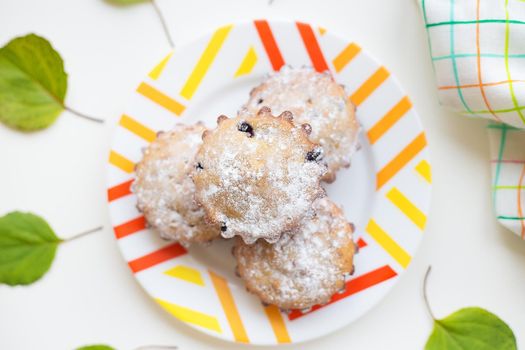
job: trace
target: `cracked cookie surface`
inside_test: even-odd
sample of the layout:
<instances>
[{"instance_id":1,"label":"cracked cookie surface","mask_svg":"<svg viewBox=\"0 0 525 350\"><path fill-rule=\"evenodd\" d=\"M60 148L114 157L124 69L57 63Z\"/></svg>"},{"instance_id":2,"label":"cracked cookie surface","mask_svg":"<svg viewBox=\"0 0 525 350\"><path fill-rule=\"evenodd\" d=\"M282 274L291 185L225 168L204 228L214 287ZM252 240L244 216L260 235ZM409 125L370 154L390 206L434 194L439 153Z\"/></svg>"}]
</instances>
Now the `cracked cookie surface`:
<instances>
[{"instance_id":1,"label":"cracked cookie surface","mask_svg":"<svg viewBox=\"0 0 525 350\"><path fill-rule=\"evenodd\" d=\"M286 110L291 111L297 123L309 123L312 128L310 139L324 148L324 157L329 169L322 179L327 182L334 182L337 170L350 166L350 158L358 146L357 141L359 126L355 116L355 107L348 98L343 87L336 83L328 73L319 73L311 68L292 68L285 66L278 72L270 74L264 82L252 90L248 101L239 112L240 117L246 113L250 114L264 106L268 106L277 114Z\"/></svg>"},{"instance_id":2,"label":"cracked cookie surface","mask_svg":"<svg viewBox=\"0 0 525 350\"><path fill-rule=\"evenodd\" d=\"M273 116L268 108L263 108L257 113L231 119L224 116L219 117L217 128L203 135L203 144L197 154L195 166L192 177L196 186L196 199L203 206L210 221L221 226L221 233L224 238L230 238L237 235L241 236L246 243L250 244L261 238L269 242L275 242L283 232L293 229L305 215L309 215L314 200L325 195L324 191L320 185L320 179L326 170L326 166L321 160L323 152L321 148L308 139L309 126L292 123L292 114L286 111L279 116Z\"/></svg>"},{"instance_id":3,"label":"cracked cookie surface","mask_svg":"<svg viewBox=\"0 0 525 350\"><path fill-rule=\"evenodd\" d=\"M331 200L326 197L318 200L314 203L315 215L311 218L304 219L300 227L292 232L285 234L274 245L260 240L252 245L247 245L237 239L233 252L237 262L237 269L240 276L244 281L248 290L258 296L264 303L276 305L283 309L302 309L328 302L332 296L344 287L345 275L352 273L355 248L352 238L353 227L345 218L341 209L334 204Z\"/></svg>"},{"instance_id":4,"label":"cracked cookie surface","mask_svg":"<svg viewBox=\"0 0 525 350\"><path fill-rule=\"evenodd\" d=\"M220 232L218 227L206 223L204 219L204 210L194 201L195 187L188 173L193 169L195 155L202 142L202 134L206 129L202 123L191 125L178 124L171 131L159 133L157 137L144 151L143 157L136 167L136 178L132 186L133 191L137 197L137 207L144 215L149 225L156 229L162 238L177 241L186 246L192 243L207 242L219 236Z\"/></svg>"}]
</instances>

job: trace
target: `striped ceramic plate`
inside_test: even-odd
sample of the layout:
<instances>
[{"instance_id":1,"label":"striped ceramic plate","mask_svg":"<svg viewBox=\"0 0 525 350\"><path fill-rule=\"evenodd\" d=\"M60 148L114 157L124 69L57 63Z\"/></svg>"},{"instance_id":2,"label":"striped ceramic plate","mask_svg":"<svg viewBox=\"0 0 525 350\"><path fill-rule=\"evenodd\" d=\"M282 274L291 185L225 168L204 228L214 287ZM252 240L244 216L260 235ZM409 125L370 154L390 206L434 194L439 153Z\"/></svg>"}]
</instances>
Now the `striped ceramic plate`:
<instances>
[{"instance_id":1,"label":"striped ceramic plate","mask_svg":"<svg viewBox=\"0 0 525 350\"><path fill-rule=\"evenodd\" d=\"M386 68L379 64L356 43L333 36L324 29L302 23L258 21L221 27L213 33L169 54L154 68L137 88L119 122L109 157L108 176L108 201L115 234L123 256L136 278L154 300L173 316L208 334L232 341L259 344L299 342L321 336L356 320L386 295L408 265L420 242L425 225L431 190L431 176L426 139L417 115L405 93ZM355 154L352 167L339 173L337 182L327 187L329 195L344 207L347 217L356 224L358 244L361 248L356 260L356 273L347 283L346 293L334 295L329 305L315 307L309 312L293 311L286 316L274 306L264 307L257 299L246 292L240 280L233 275L234 262L229 252L230 241L220 241L209 247L195 247L188 251L179 245L161 240L146 227L144 219L135 207L135 198L130 189L134 174L134 165L141 157L141 149L154 139L157 131L169 129L177 122L192 123L200 119L212 126L220 113L233 116L246 99L251 88L260 82L268 72L278 69L285 64L293 66L312 65L319 71L330 70L337 81L345 85L357 110L357 116L363 127L360 151Z\"/></svg>"}]
</instances>

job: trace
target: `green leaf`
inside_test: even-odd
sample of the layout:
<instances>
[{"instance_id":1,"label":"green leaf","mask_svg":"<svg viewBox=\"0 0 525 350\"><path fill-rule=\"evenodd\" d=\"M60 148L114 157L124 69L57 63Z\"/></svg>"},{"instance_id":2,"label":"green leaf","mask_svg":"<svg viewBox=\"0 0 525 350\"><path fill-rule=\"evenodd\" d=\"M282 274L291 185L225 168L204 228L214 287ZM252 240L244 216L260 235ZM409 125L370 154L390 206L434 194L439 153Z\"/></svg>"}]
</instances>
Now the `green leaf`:
<instances>
[{"instance_id":1,"label":"green leaf","mask_svg":"<svg viewBox=\"0 0 525 350\"><path fill-rule=\"evenodd\" d=\"M425 350L513 350L517 349L516 340L512 331L507 324L495 315L481 308L475 307L471 307L461 309L443 319L435 321L433 332L426 343Z\"/></svg>"},{"instance_id":2,"label":"green leaf","mask_svg":"<svg viewBox=\"0 0 525 350\"><path fill-rule=\"evenodd\" d=\"M64 69L64 64L62 59L47 40L34 34L30 34L23 37L19 37L12 40L5 46L0 49L0 121L13 128L25 131L31 131L45 128L52 124L64 109L64 100L67 88L67 75Z\"/></svg>"},{"instance_id":3,"label":"green leaf","mask_svg":"<svg viewBox=\"0 0 525 350\"><path fill-rule=\"evenodd\" d=\"M106 1L115 5L130 5L147 1L148 0L106 0Z\"/></svg>"},{"instance_id":4,"label":"green leaf","mask_svg":"<svg viewBox=\"0 0 525 350\"><path fill-rule=\"evenodd\" d=\"M11 285L25 285L33 283L44 275L50 267L53 261L57 247L62 241L55 234L45 220L38 216L30 213L12 212L0 218L0 283Z\"/></svg>"},{"instance_id":5,"label":"green leaf","mask_svg":"<svg viewBox=\"0 0 525 350\"><path fill-rule=\"evenodd\" d=\"M76 349L77 350L114 350L116 349L112 347L107 345L96 344L98 345L90 345L81 347Z\"/></svg>"}]
</instances>

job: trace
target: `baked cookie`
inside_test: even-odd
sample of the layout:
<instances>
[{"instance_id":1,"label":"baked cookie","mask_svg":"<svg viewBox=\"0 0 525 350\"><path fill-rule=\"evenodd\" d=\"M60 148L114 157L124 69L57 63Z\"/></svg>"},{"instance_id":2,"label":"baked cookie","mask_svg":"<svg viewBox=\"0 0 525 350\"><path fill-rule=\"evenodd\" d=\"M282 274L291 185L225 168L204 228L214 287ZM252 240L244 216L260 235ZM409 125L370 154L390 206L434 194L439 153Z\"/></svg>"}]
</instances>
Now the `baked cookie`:
<instances>
[{"instance_id":1,"label":"baked cookie","mask_svg":"<svg viewBox=\"0 0 525 350\"><path fill-rule=\"evenodd\" d=\"M323 152L321 147L309 141L308 134L311 128L307 125L293 124L291 112L284 112L278 117L272 115L269 108L263 108L256 114L230 119L225 116L220 116L215 130L203 134L203 144L197 154L195 168L192 175L196 188L196 199L203 206L210 222L220 224L223 238L240 235L248 245L261 238L269 242L276 242L283 232L293 229L310 212L313 201L326 194L320 185L320 179L326 171L326 166L321 160Z\"/></svg>"},{"instance_id":2,"label":"baked cookie","mask_svg":"<svg viewBox=\"0 0 525 350\"><path fill-rule=\"evenodd\" d=\"M312 130L310 139L323 147L325 153L324 158L328 166L328 171L322 179L327 182L334 182L337 170L350 165L350 159L357 147L357 137L360 128L355 116L355 107L348 98L343 87L335 82L328 72L318 73L311 68L304 67L295 69L285 65L279 72L273 73L261 84L251 91L249 100L239 113L241 116L246 113L252 113L266 105L278 114L286 110L292 112L295 122L311 124Z\"/></svg>"},{"instance_id":3,"label":"baked cookie","mask_svg":"<svg viewBox=\"0 0 525 350\"><path fill-rule=\"evenodd\" d=\"M178 124L172 131L159 133L156 139L145 149L142 160L135 166L136 178L132 186L133 191L137 197L137 207L144 215L148 223L159 232L161 237L165 239L175 240L184 245L193 243L209 241L220 235L219 227L206 224L204 217L204 212L194 199L195 187L188 173L193 169L195 155L202 142L202 134L206 129L202 122L195 125L186 125Z\"/></svg>"},{"instance_id":4,"label":"baked cookie","mask_svg":"<svg viewBox=\"0 0 525 350\"><path fill-rule=\"evenodd\" d=\"M353 273L353 256L356 249L352 239L353 225L347 222L341 209L334 204L329 198L325 197L314 202L315 216L305 219L299 229L284 235L274 245L263 241L259 241L252 245L247 245L238 239L232 251L237 261L237 269L238 273L245 283L248 290L258 296L264 303L276 305L285 310L294 309L303 309L328 302L333 295L344 288L346 275Z\"/></svg>"}]
</instances>

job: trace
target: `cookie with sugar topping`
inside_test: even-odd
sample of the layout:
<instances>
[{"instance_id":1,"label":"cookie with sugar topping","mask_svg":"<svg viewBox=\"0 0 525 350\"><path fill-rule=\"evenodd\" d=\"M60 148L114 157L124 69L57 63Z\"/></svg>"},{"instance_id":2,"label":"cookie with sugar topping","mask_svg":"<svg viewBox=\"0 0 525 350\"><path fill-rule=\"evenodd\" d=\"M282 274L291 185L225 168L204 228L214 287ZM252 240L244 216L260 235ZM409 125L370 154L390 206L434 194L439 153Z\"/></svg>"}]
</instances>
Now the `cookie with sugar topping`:
<instances>
[{"instance_id":1,"label":"cookie with sugar topping","mask_svg":"<svg viewBox=\"0 0 525 350\"><path fill-rule=\"evenodd\" d=\"M293 112L295 122L311 124L312 130L310 139L322 146L325 152L324 158L328 165L328 170L323 179L327 182L333 182L339 169L349 166L351 157L358 146L357 139L360 128L355 116L355 107L348 98L343 87L336 83L328 72L319 73L309 67L295 68L284 66L279 72L273 73L261 84L252 90L248 101L238 114L252 113L263 106L269 106L276 114L286 110Z\"/></svg>"},{"instance_id":2,"label":"cookie with sugar topping","mask_svg":"<svg viewBox=\"0 0 525 350\"><path fill-rule=\"evenodd\" d=\"M221 235L219 227L207 224L204 219L204 210L194 201L195 187L188 173L193 169L195 155L202 142L202 135L206 128L201 122L194 125L176 125L173 130L159 133L157 137L144 151L143 157L136 167L136 178L132 186L133 191L137 197L137 207L144 215L149 225L156 229L162 238L177 241L186 246L192 243L207 242Z\"/></svg>"},{"instance_id":3,"label":"cookie with sugar topping","mask_svg":"<svg viewBox=\"0 0 525 350\"><path fill-rule=\"evenodd\" d=\"M239 234L246 243L250 244L261 238L269 242L276 242L283 232L293 229L311 211L313 200L326 195L319 182L326 170L326 166L321 160L323 154L322 148L308 140L309 125L293 124L291 112L284 112L279 116L273 116L269 108L262 108L258 113L230 119L225 116L219 117L217 128L203 134L203 144L197 154L195 168L192 175L196 188L196 199L203 207L210 222L221 225L222 236L227 239Z\"/></svg>"},{"instance_id":4,"label":"cookie with sugar topping","mask_svg":"<svg viewBox=\"0 0 525 350\"><path fill-rule=\"evenodd\" d=\"M353 230L353 225L347 222L341 209L326 197L318 200L314 203L315 215L311 218L306 218L302 223L301 227L290 233L285 235L275 244L259 241L252 245L247 245L238 239L232 251L237 261L237 269L238 273L245 283L248 290L258 296L264 303L276 305L284 310L309 308L315 305L328 302L333 295L343 289L345 285L345 275L353 273L353 258L355 251L355 246L352 238Z\"/></svg>"}]
</instances>

